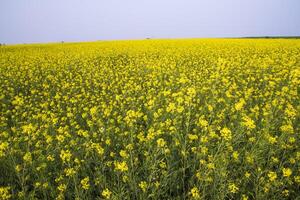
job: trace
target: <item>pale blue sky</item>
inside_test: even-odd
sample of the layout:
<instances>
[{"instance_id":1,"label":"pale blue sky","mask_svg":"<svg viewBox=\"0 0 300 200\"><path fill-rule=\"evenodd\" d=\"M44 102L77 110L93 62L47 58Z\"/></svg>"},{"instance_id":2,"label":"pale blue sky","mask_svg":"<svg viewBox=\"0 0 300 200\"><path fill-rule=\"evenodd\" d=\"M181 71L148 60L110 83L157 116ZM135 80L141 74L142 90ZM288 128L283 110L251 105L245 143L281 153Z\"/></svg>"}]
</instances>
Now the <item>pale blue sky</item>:
<instances>
[{"instance_id":1,"label":"pale blue sky","mask_svg":"<svg viewBox=\"0 0 300 200\"><path fill-rule=\"evenodd\" d=\"M182 38L215 37L228 37L278 35L300 35L300 0L0 0L0 43L21 43L44 42L69 41L84 41L103 40L126 39L142 39L147 37L156 38Z\"/></svg>"}]
</instances>

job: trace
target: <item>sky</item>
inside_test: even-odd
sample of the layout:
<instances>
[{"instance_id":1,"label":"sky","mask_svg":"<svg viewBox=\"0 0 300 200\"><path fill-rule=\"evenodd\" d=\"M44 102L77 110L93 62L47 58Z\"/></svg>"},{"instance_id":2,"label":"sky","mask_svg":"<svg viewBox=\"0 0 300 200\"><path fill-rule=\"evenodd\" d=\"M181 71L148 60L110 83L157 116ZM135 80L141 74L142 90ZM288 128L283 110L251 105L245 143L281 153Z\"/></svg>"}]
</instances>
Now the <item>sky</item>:
<instances>
[{"instance_id":1,"label":"sky","mask_svg":"<svg viewBox=\"0 0 300 200\"><path fill-rule=\"evenodd\" d=\"M300 35L300 0L0 0L0 43L12 44L23 43L55 42L64 41L68 42L77 41L114 40L133 39L156 38L193 38L226 37L265 36L293 36Z\"/></svg>"}]
</instances>

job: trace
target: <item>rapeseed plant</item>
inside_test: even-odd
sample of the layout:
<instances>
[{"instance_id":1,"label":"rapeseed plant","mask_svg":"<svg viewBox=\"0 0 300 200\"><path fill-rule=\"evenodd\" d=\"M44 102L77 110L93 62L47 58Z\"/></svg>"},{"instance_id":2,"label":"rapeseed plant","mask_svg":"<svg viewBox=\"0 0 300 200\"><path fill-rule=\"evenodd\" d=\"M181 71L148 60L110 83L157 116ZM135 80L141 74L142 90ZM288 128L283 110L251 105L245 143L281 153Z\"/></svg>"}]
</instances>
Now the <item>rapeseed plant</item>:
<instances>
[{"instance_id":1,"label":"rapeseed plant","mask_svg":"<svg viewBox=\"0 0 300 200\"><path fill-rule=\"evenodd\" d=\"M0 199L183 199L297 199L300 195L299 191L300 177L299 113L300 109L299 89L300 81L300 41L290 39L263 40L244 39L194 39L190 40L160 40L51 44L0 46Z\"/></svg>"}]
</instances>

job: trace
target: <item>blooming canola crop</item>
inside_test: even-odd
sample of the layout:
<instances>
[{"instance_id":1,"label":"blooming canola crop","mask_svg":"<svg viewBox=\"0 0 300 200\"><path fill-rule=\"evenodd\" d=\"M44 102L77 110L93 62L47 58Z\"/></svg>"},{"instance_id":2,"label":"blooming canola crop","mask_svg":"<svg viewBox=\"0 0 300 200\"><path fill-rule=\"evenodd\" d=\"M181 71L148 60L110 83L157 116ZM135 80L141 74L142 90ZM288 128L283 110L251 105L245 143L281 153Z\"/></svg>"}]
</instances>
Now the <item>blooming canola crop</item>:
<instances>
[{"instance_id":1,"label":"blooming canola crop","mask_svg":"<svg viewBox=\"0 0 300 200\"><path fill-rule=\"evenodd\" d=\"M288 39L192 39L188 40L164 40L110 41L82 43L44 44L0 46L0 199L244 199L294 199L300 196L300 86L300 40Z\"/></svg>"}]
</instances>

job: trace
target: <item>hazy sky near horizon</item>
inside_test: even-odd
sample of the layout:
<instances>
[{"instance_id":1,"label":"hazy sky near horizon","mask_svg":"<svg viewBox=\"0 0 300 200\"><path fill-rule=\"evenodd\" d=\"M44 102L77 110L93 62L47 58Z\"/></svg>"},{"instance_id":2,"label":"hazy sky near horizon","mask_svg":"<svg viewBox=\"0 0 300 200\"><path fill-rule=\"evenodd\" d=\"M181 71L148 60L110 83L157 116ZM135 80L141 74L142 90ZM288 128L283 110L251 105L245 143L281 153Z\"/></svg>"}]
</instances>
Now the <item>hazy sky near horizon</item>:
<instances>
[{"instance_id":1,"label":"hazy sky near horizon","mask_svg":"<svg viewBox=\"0 0 300 200\"><path fill-rule=\"evenodd\" d=\"M128 39L159 38L187 38L210 37L272 36L278 35L283 36L294 35L300 35L300 0L106 0L0 0L0 43L24 43L70 41L82 41Z\"/></svg>"}]
</instances>

